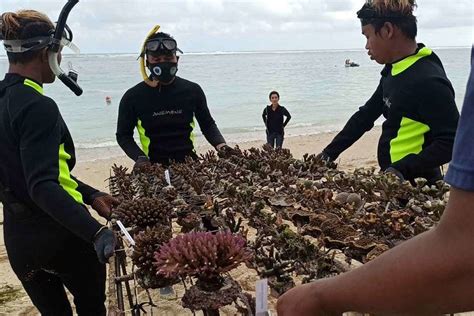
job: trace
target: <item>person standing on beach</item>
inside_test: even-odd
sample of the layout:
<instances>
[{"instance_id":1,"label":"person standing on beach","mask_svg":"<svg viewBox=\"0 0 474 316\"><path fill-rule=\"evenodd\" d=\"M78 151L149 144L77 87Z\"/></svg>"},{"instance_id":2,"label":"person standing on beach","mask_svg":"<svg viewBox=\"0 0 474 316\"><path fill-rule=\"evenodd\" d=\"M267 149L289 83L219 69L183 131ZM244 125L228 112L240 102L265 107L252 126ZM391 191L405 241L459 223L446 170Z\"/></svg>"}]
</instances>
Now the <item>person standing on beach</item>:
<instances>
[{"instance_id":1,"label":"person standing on beach","mask_svg":"<svg viewBox=\"0 0 474 316\"><path fill-rule=\"evenodd\" d=\"M448 204L439 223L432 229L386 252L379 257L361 267L338 276L295 287L279 298L277 304L278 316L297 316L340 315L347 311L351 311L374 315L440 315L460 313L474 310L474 248L472 244L474 236L474 137L474 47L471 59L471 73L454 147L453 158L445 179L451 186Z\"/></svg>"},{"instance_id":2,"label":"person standing on beach","mask_svg":"<svg viewBox=\"0 0 474 316\"><path fill-rule=\"evenodd\" d=\"M152 163L159 163L167 166L172 162L184 162L187 156L196 160L194 137L195 121L199 123L201 130L207 140L220 153L231 151L224 139L209 111L204 92L198 84L176 76L179 58L176 54L179 50L176 40L167 33L157 32L159 27L155 27L146 39L141 54L141 58L146 59L146 64L151 74L138 84L127 91L120 102L116 136L117 142L126 154L134 161L136 167ZM135 141L133 135L135 127L140 137L141 149ZM143 68L142 73L146 73Z\"/></svg>"},{"instance_id":3,"label":"person standing on beach","mask_svg":"<svg viewBox=\"0 0 474 316\"><path fill-rule=\"evenodd\" d=\"M109 218L112 206L118 202L114 198L83 183L70 174L76 162L73 140L55 102L43 94L43 85L54 82L53 64L58 70L61 57L60 51L57 62L50 48L54 41L55 26L47 16L34 10L22 10L15 13L9 12L2 14L0 20L0 35L8 55L9 69L0 85L0 197L4 211L4 234L6 249L11 266L33 303L42 315L72 315L72 310L64 287L73 295L77 313L81 315L105 315L105 284L106 274L105 263L115 250L115 237L113 232L92 217L84 204L90 204L102 217ZM58 37L64 32L57 30Z\"/></svg>"},{"instance_id":4,"label":"person standing on beach","mask_svg":"<svg viewBox=\"0 0 474 316\"><path fill-rule=\"evenodd\" d=\"M419 177L426 178L431 184L443 178L439 167L451 161L452 151L459 114L455 101L454 90L437 55L429 48L416 42L417 28L417 18L412 14L416 5L414 0L375 0L367 2L357 14L362 24L362 33L367 39L366 48L371 59L385 65L379 85L370 99L349 120L343 129L319 155L323 160L332 161L359 139L363 134L373 128L375 122L382 114L385 118L378 146L378 162L382 171L393 173L403 180L413 180Z\"/></svg>"},{"instance_id":5,"label":"person standing on beach","mask_svg":"<svg viewBox=\"0 0 474 316\"><path fill-rule=\"evenodd\" d=\"M279 104L280 96L277 91L272 91L269 95L269 99L271 104L265 107L262 116L264 123L266 127L267 143L273 148L282 148L283 143L284 139L284 129L287 125L291 119L291 116L287 109Z\"/></svg>"}]
</instances>

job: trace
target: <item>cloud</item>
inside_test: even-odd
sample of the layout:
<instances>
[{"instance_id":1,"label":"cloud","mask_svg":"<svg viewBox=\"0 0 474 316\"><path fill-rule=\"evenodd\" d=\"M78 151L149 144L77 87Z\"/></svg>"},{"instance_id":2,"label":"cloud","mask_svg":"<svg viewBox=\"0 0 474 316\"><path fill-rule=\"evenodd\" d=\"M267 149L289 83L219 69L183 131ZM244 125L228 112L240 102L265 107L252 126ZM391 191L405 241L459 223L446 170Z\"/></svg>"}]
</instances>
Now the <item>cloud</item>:
<instances>
[{"instance_id":1,"label":"cloud","mask_svg":"<svg viewBox=\"0 0 474 316\"><path fill-rule=\"evenodd\" d=\"M232 50L348 48L363 47L359 23L355 16L355 11L363 4L364 0L185 0L165 1L143 0L81 0L70 16L69 22L76 35L76 43L86 52L136 52L149 29L155 24L162 24L162 30L173 34L178 40L181 47L186 51L227 51ZM455 44L468 46L471 36L445 39L446 29L451 28L469 33L472 26L473 8L472 0L460 0L453 2L438 0L419 0L418 16L420 29L425 29L438 46ZM55 19L59 12L58 0L0 0L0 11L15 10L22 8L32 8L45 12Z\"/></svg>"}]
</instances>

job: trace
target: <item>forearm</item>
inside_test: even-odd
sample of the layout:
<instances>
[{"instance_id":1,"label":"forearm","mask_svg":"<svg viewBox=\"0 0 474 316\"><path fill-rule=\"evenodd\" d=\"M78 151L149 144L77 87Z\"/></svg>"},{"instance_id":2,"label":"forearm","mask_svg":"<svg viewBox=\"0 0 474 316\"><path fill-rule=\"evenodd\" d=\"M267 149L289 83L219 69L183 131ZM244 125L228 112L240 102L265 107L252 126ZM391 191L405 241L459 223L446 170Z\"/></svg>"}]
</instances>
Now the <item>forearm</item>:
<instances>
[{"instance_id":1,"label":"forearm","mask_svg":"<svg viewBox=\"0 0 474 316\"><path fill-rule=\"evenodd\" d=\"M135 161L141 156L147 156L143 151L137 144L134 139L133 136L125 135L121 135L117 134L117 141L119 145L128 157Z\"/></svg>"},{"instance_id":2,"label":"forearm","mask_svg":"<svg viewBox=\"0 0 474 316\"><path fill-rule=\"evenodd\" d=\"M343 129L343 130L339 132L333 140L323 151L333 160L337 159L338 156L363 136L366 131L370 130L373 126L373 122L362 124L356 113L347 123Z\"/></svg>"},{"instance_id":3,"label":"forearm","mask_svg":"<svg viewBox=\"0 0 474 316\"><path fill-rule=\"evenodd\" d=\"M359 139L366 132L373 128L375 120L382 115L383 105L383 97L382 80L374 93L364 106L360 107L358 111L350 118L342 130L324 150L325 154L329 156L333 161L344 151Z\"/></svg>"},{"instance_id":4,"label":"forearm","mask_svg":"<svg viewBox=\"0 0 474 316\"><path fill-rule=\"evenodd\" d=\"M96 189L84 183L75 177L71 176L78 184L77 191L81 193L83 197L84 202L88 205L91 205L95 197L99 195L104 194L103 193Z\"/></svg>"},{"instance_id":5,"label":"forearm","mask_svg":"<svg viewBox=\"0 0 474 316\"><path fill-rule=\"evenodd\" d=\"M436 315L474 309L473 295L474 269L470 263L474 260L474 252L471 242L474 237L474 213L471 209L464 213L462 209L466 210L466 205L472 205L472 193L462 192L454 189L444 215L438 227L431 231L414 238L389 251L373 261L357 269L337 277L312 283L311 288L319 303L319 307L328 312L339 313L347 311L353 311L380 314Z\"/></svg>"},{"instance_id":6,"label":"forearm","mask_svg":"<svg viewBox=\"0 0 474 316\"><path fill-rule=\"evenodd\" d=\"M208 125L207 128L202 130L203 134L208 142L213 146L215 147L226 142L220 131L215 123L213 122L213 123Z\"/></svg>"},{"instance_id":7,"label":"forearm","mask_svg":"<svg viewBox=\"0 0 474 316\"><path fill-rule=\"evenodd\" d=\"M35 185L30 191L30 195L33 201L44 211L67 229L86 241L91 242L94 235L101 226L89 213L84 206L76 202L59 184L52 181L45 181Z\"/></svg>"}]
</instances>

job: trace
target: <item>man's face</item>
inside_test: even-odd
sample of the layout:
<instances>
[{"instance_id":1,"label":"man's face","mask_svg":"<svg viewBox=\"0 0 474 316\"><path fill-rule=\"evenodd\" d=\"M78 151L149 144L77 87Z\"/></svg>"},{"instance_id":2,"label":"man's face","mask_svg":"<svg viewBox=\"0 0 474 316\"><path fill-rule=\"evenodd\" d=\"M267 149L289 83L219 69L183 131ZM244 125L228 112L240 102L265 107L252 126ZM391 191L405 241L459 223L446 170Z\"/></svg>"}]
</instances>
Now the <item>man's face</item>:
<instances>
[{"instance_id":1,"label":"man's face","mask_svg":"<svg viewBox=\"0 0 474 316\"><path fill-rule=\"evenodd\" d=\"M390 46L389 33L385 25L377 34L373 25L369 24L369 25L362 26L362 33L366 38L367 40L365 48L368 52L370 58L380 64L387 64L391 62L389 52L390 52L389 47Z\"/></svg>"},{"instance_id":2,"label":"man's face","mask_svg":"<svg viewBox=\"0 0 474 316\"><path fill-rule=\"evenodd\" d=\"M148 63L152 63L152 64L156 63L169 62L177 63L178 61L176 54L166 54L157 55L147 54L147 59Z\"/></svg>"},{"instance_id":3,"label":"man's face","mask_svg":"<svg viewBox=\"0 0 474 316\"><path fill-rule=\"evenodd\" d=\"M274 105L278 104L279 100L279 99L278 95L274 94L272 94L270 98L271 103Z\"/></svg>"}]
</instances>

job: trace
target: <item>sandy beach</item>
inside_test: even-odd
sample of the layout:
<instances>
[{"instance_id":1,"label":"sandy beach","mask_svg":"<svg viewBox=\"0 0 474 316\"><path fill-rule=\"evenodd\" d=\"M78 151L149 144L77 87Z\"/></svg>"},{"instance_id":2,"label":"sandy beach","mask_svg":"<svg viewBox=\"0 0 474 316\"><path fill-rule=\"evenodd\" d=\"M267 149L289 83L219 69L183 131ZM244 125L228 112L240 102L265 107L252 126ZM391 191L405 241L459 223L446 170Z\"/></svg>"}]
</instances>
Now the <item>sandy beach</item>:
<instances>
[{"instance_id":1,"label":"sandy beach","mask_svg":"<svg viewBox=\"0 0 474 316\"><path fill-rule=\"evenodd\" d=\"M0 315L35 315L39 314L33 306L10 267L3 240L3 211L0 220L0 263ZM377 166L376 149L380 129L376 128L362 137L357 143L341 155L338 161L341 169L349 170L360 167ZM107 179L110 173L110 166L116 164L132 167L132 161L126 157L121 157L91 161L79 161L72 173L83 181L107 193ZM284 147L290 149L296 158L300 158L306 153L319 153L334 137L335 133L291 137L286 139ZM237 269L235 278L242 281L245 290L251 290L254 285L252 280L256 279L256 275L248 275L248 269ZM167 315L191 315L190 311L184 311L177 301L167 303L163 313ZM263 140L238 144L243 149L262 146ZM212 148L208 145L200 144L198 148L198 153L204 153ZM275 303L274 298L270 302Z\"/></svg>"}]
</instances>

